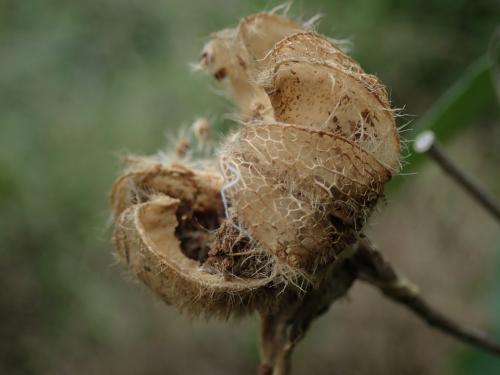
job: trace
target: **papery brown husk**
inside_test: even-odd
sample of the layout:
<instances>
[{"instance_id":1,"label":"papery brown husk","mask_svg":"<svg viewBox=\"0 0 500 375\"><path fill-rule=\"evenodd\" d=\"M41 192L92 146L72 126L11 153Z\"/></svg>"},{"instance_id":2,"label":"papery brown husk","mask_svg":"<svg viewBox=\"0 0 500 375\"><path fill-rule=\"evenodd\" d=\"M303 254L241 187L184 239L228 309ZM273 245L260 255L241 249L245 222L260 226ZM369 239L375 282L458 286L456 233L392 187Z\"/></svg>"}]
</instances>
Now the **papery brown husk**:
<instances>
[{"instance_id":1,"label":"papery brown husk","mask_svg":"<svg viewBox=\"0 0 500 375\"><path fill-rule=\"evenodd\" d=\"M220 154L222 174L214 168L199 170L180 163L165 164L156 158L131 158L123 174L115 183L112 194L117 254L133 273L164 300L188 312L222 317L279 308L290 298L296 299L330 279L344 259L349 257L358 235L383 192L384 185L399 168L400 141L387 91L377 78L364 72L360 65L328 39L310 30L308 26L275 14L260 13L244 18L237 27L213 34L213 38L204 48L199 66L220 81L226 81L230 93L238 108L242 126L224 140Z\"/></svg>"},{"instance_id":2,"label":"papery brown husk","mask_svg":"<svg viewBox=\"0 0 500 375\"><path fill-rule=\"evenodd\" d=\"M272 307L277 301L273 288L273 274L268 274L257 277L229 277L207 260L210 245L217 246L217 231L224 220L220 192L222 177L215 172L198 171L182 165L166 166L146 158L135 159L132 166L126 174L118 179L114 186L112 196L115 218L115 243L117 256L134 275L166 302L175 305L182 310L195 315L201 314L226 318L230 315L237 316L251 312L258 308L264 310ZM192 221L198 221L205 216L213 215L212 228L195 227ZM190 246L191 253L187 252L183 245ZM200 257L199 251L206 251ZM191 237L187 242L185 236Z\"/></svg>"}]
</instances>

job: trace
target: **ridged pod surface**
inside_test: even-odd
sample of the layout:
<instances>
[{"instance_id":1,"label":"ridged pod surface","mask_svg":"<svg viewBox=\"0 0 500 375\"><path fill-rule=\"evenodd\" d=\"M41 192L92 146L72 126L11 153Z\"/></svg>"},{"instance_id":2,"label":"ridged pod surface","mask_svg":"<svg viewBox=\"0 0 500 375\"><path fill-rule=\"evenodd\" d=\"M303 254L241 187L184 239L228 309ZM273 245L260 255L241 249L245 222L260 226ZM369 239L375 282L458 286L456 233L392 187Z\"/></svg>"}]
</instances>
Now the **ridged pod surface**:
<instances>
[{"instance_id":1,"label":"ridged pod surface","mask_svg":"<svg viewBox=\"0 0 500 375\"><path fill-rule=\"evenodd\" d=\"M227 192L231 198L233 213L250 234L282 261L294 268L311 273L319 266L332 260L355 240L353 230L360 230L366 216L377 200L382 191L384 183L390 178L390 174L375 158L364 151L354 142L333 133L292 125L277 123L244 126L232 140L226 143L223 153L223 159L227 175L237 182Z\"/></svg>"},{"instance_id":2,"label":"ridged pod surface","mask_svg":"<svg viewBox=\"0 0 500 375\"><path fill-rule=\"evenodd\" d=\"M192 313L224 317L271 309L292 294L313 288L334 272L336 265L349 254L349 250L383 191L384 185L398 169L400 149L399 137L386 89L377 78L364 72L358 64L327 38L311 31L309 27L276 14L260 13L245 18L234 28L215 33L203 50L199 67L209 72L219 81L226 81L230 93L237 106L242 125L225 139L216 160L205 161L211 168L200 170L179 162L161 162L154 158L136 158L129 161L124 173L115 183L112 194L117 255L137 277L166 301ZM213 167L220 164L221 172Z\"/></svg>"}]
</instances>

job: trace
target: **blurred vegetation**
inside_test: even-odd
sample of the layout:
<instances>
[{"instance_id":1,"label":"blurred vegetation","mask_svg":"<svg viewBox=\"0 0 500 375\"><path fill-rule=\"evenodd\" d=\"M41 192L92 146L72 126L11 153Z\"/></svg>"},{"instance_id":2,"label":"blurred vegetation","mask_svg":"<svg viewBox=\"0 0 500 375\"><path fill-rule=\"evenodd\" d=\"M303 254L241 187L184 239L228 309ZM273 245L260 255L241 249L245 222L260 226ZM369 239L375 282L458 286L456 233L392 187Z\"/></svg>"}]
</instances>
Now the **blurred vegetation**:
<instances>
[{"instance_id":1,"label":"blurred vegetation","mask_svg":"<svg viewBox=\"0 0 500 375\"><path fill-rule=\"evenodd\" d=\"M2 287L0 293L0 372L10 374L77 373L220 373L220 368L250 373L257 356L254 338L233 323L223 332L222 324L196 325L197 336L183 336L179 322L188 327L187 322L155 301L134 284L123 281L124 272L114 265L109 237L107 194L119 168L119 153L128 150L138 153L153 153L178 134L178 129L200 115L211 117L222 131L232 125L221 115L232 111L226 99L214 94L215 86L209 78L191 72L187 62L195 61L209 33L236 23L241 16L277 5L273 1L103 0L70 1L54 0L0 0L0 275ZM485 54L491 36L500 19L500 7L497 0L439 0L429 1L369 0L335 1L296 1L291 14L306 19L318 12L325 14L319 30L325 34L349 38L354 42L353 56L370 72L378 75L388 85L396 107L405 107L405 113L420 117L471 63ZM457 373L463 368L499 368L499 363L465 354ZM477 124L477 132L497 134L498 120L488 117ZM498 138L483 136L484 148L498 161ZM178 349L162 346L167 336L175 337ZM196 350L196 361L192 361L182 350L190 345ZM211 350L213 337L225 351L215 355ZM500 192L499 174L493 180L495 192ZM168 354L179 357L171 367ZM480 103L484 92L473 95ZM183 359L189 364L178 367Z\"/></svg>"}]
</instances>

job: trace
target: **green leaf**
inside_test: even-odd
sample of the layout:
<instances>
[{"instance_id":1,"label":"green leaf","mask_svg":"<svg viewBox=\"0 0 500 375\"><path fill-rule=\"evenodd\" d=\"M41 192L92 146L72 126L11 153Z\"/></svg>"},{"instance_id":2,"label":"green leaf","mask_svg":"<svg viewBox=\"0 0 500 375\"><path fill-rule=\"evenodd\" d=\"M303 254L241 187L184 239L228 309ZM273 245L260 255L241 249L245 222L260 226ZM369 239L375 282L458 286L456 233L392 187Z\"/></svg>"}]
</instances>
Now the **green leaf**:
<instances>
[{"instance_id":1,"label":"green leaf","mask_svg":"<svg viewBox=\"0 0 500 375\"><path fill-rule=\"evenodd\" d=\"M438 140L444 143L458 132L486 115L498 114L499 105L491 72L491 64L485 55L471 65L460 78L434 105L416 124L413 131L407 138L414 139L415 135L427 129L433 130ZM404 173L410 173L416 171L417 167L424 159L424 155L411 152L410 156L405 159L405 167L402 176L396 176L386 189L389 193L394 192L405 180Z\"/></svg>"}]
</instances>

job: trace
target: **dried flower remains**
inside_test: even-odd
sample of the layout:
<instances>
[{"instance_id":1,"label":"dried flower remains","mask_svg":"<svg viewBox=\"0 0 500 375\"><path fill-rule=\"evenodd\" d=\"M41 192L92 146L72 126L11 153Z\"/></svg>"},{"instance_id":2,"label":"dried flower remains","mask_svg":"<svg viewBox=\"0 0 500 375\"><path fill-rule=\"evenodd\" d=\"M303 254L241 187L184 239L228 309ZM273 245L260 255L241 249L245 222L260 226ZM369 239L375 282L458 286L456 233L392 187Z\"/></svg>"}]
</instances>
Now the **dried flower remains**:
<instances>
[{"instance_id":1,"label":"dried flower remains","mask_svg":"<svg viewBox=\"0 0 500 375\"><path fill-rule=\"evenodd\" d=\"M260 13L243 19L236 28L223 30L214 34L203 50L198 67L225 84L238 109L239 127L224 139L216 156L197 164L184 158L190 146L178 144L176 158L144 157L128 158L123 175L115 182L112 195L117 255L133 274L165 301L191 313L222 317L272 310L292 296L301 296L330 278L340 263L351 255L352 246L383 191L384 185L399 168L400 142L387 92L378 78L364 72L360 65L327 38L312 31L309 26L273 13ZM198 142L208 143L212 130L207 120L198 119L192 127Z\"/></svg>"}]
</instances>

